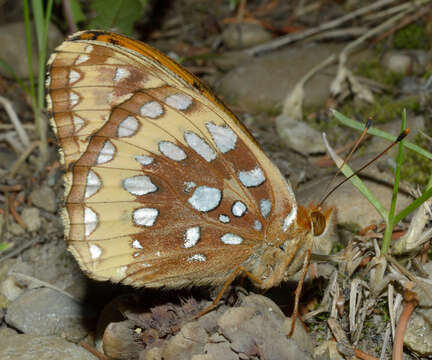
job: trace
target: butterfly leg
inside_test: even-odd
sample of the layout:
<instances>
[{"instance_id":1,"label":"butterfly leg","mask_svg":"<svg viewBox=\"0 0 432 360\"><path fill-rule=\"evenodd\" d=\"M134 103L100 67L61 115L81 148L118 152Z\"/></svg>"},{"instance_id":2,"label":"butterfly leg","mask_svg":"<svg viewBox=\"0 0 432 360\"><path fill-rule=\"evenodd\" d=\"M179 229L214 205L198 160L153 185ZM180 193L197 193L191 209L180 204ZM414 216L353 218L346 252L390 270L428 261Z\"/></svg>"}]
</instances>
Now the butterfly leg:
<instances>
[{"instance_id":1,"label":"butterfly leg","mask_svg":"<svg viewBox=\"0 0 432 360\"><path fill-rule=\"evenodd\" d=\"M212 303L197 315L195 317L196 319L202 316L212 310L218 303L229 286L239 274L239 273L243 273L248 277L254 282L261 284L261 280L256 277L251 273L241 266L238 266L232 273L225 282L222 288Z\"/></svg>"},{"instance_id":2,"label":"butterfly leg","mask_svg":"<svg viewBox=\"0 0 432 360\"><path fill-rule=\"evenodd\" d=\"M294 331L295 325L296 320L298 316L298 310L300 297L305 278L309 268L310 263L311 251L309 248L306 252L301 274L295 293L295 299L294 308L292 316L291 327L287 337L291 337Z\"/></svg>"}]
</instances>

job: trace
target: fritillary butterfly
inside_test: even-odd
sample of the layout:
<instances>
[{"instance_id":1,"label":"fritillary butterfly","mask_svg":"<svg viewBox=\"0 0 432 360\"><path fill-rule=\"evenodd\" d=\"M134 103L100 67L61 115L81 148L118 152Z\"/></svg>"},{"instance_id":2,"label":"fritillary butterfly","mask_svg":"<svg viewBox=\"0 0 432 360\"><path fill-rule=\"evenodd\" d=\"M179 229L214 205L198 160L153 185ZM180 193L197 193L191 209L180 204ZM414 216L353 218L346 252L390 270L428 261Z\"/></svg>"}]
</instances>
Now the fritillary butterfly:
<instances>
[{"instance_id":1,"label":"fritillary butterfly","mask_svg":"<svg viewBox=\"0 0 432 360\"><path fill-rule=\"evenodd\" d=\"M117 34L99 31L84 31L72 35L55 50L48 63L47 100L52 125L60 144L61 159L67 170L65 177L65 206L63 217L68 247L84 271L93 279L124 283L138 287L179 287L193 285L228 285L238 273L245 272L262 289L275 286L298 270L315 240L324 233L332 212L312 205L306 208L297 204L291 187L240 121L195 77L162 53L145 44Z\"/></svg>"}]
</instances>

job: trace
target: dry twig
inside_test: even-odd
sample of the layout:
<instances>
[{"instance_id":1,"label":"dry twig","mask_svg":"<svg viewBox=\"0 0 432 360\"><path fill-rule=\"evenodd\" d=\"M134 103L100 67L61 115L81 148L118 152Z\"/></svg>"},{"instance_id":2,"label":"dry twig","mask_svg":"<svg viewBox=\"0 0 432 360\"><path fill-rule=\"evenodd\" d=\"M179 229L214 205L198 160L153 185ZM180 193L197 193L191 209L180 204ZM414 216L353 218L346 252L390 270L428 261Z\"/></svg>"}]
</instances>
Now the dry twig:
<instances>
[{"instance_id":1,"label":"dry twig","mask_svg":"<svg viewBox=\"0 0 432 360\"><path fill-rule=\"evenodd\" d=\"M403 360L403 341L405 332L409 319L411 315L418 303L418 301L414 293L406 289L404 295L405 301L401 315L396 329L395 340L394 342L392 360Z\"/></svg>"},{"instance_id":2,"label":"dry twig","mask_svg":"<svg viewBox=\"0 0 432 360\"><path fill-rule=\"evenodd\" d=\"M335 19L320 25L317 27L298 32L284 36L278 38L269 42L246 50L246 53L250 55L257 55L265 52L274 50L293 42L303 39L326 30L334 28L346 22L359 16L392 3L397 0L382 0L376 2L372 4L361 8L337 19Z\"/></svg>"},{"instance_id":3,"label":"dry twig","mask_svg":"<svg viewBox=\"0 0 432 360\"><path fill-rule=\"evenodd\" d=\"M0 96L0 102L3 106L5 110L8 115L10 120L14 127L23 147L27 147L30 145L30 141L28 136L24 128L21 123L21 122L12 105L10 101L2 96Z\"/></svg>"}]
</instances>

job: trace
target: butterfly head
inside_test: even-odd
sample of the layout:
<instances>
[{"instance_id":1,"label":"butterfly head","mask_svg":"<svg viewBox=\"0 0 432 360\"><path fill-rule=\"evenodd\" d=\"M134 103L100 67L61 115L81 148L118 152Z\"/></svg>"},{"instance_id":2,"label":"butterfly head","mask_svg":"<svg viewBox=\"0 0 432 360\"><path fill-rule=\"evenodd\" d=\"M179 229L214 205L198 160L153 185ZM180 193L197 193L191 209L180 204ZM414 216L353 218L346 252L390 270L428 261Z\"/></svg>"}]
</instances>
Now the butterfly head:
<instances>
[{"instance_id":1,"label":"butterfly head","mask_svg":"<svg viewBox=\"0 0 432 360\"><path fill-rule=\"evenodd\" d=\"M306 210L309 216L311 227L310 225L312 235L315 239L326 235L328 230L331 225L331 220L333 213L334 208L324 208L320 206L313 204L309 204Z\"/></svg>"},{"instance_id":2,"label":"butterfly head","mask_svg":"<svg viewBox=\"0 0 432 360\"><path fill-rule=\"evenodd\" d=\"M301 246L306 250L310 249L314 252L323 252L323 243L328 243L323 240L332 234L331 228L333 227L333 220L335 209L332 207L325 207L312 203L305 207L299 205L298 214L296 221L296 226L293 230L299 236L305 238Z\"/></svg>"}]
</instances>

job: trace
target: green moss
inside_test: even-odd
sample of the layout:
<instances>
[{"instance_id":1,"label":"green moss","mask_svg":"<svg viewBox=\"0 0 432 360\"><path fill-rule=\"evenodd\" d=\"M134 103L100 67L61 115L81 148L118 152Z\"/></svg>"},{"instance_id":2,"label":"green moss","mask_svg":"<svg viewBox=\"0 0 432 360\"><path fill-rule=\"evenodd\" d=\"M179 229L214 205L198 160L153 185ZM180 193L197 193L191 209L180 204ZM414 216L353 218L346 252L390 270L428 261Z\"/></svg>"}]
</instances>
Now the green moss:
<instances>
[{"instance_id":1,"label":"green moss","mask_svg":"<svg viewBox=\"0 0 432 360\"><path fill-rule=\"evenodd\" d=\"M401 169L401 176L403 180L407 181L412 184L426 185L431 174L431 170L432 166L431 160L424 157L416 152L406 149L404 153L403 163ZM427 148L428 144L428 140L423 136L421 134L417 134L415 138L411 141L414 143L423 148Z\"/></svg>"},{"instance_id":2,"label":"green moss","mask_svg":"<svg viewBox=\"0 0 432 360\"><path fill-rule=\"evenodd\" d=\"M387 300L383 299L380 299L377 304L377 309L381 312L383 319L384 322L388 322L390 319L388 308L388 304Z\"/></svg>"},{"instance_id":3,"label":"green moss","mask_svg":"<svg viewBox=\"0 0 432 360\"><path fill-rule=\"evenodd\" d=\"M339 252L346 247L345 246L343 243L339 242L335 242L333 245L330 253L333 254L335 254Z\"/></svg>"},{"instance_id":4,"label":"green moss","mask_svg":"<svg viewBox=\"0 0 432 360\"><path fill-rule=\"evenodd\" d=\"M266 115L270 117L276 117L282 113L282 105L278 104L280 105L275 105L271 107L269 107L263 108L262 112Z\"/></svg>"},{"instance_id":5,"label":"green moss","mask_svg":"<svg viewBox=\"0 0 432 360\"><path fill-rule=\"evenodd\" d=\"M429 66L429 67L423 76L423 79L428 80L432 75L432 66Z\"/></svg>"},{"instance_id":6,"label":"green moss","mask_svg":"<svg viewBox=\"0 0 432 360\"><path fill-rule=\"evenodd\" d=\"M367 78L380 83L388 86L393 87L397 85L404 75L399 73L394 72L383 66L381 64L378 58L377 58L370 61L358 63L355 73L356 75Z\"/></svg>"},{"instance_id":7,"label":"green moss","mask_svg":"<svg viewBox=\"0 0 432 360\"><path fill-rule=\"evenodd\" d=\"M352 101L345 104L340 111L347 117L366 119L372 116L374 124L386 123L400 117L400 115L404 109L414 112L418 112L420 109L420 104L417 96L403 98L396 100L390 95L381 95L375 99L374 104L369 104L365 103L355 106Z\"/></svg>"},{"instance_id":8,"label":"green moss","mask_svg":"<svg viewBox=\"0 0 432 360\"><path fill-rule=\"evenodd\" d=\"M430 48L431 44L430 37L427 32L426 27L419 24L412 23L397 31L394 36L393 42L393 46L398 49L426 49Z\"/></svg>"}]
</instances>

